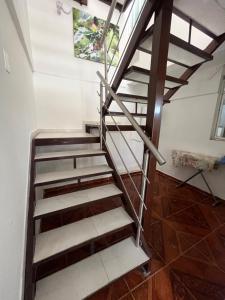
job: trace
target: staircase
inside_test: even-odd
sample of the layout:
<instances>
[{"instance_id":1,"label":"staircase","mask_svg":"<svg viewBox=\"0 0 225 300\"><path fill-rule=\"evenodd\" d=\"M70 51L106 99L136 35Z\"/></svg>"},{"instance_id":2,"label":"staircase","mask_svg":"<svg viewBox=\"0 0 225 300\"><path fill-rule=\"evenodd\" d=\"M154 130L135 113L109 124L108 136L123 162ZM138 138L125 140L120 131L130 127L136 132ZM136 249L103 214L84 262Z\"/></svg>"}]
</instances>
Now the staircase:
<instances>
[{"instance_id":1,"label":"staircase","mask_svg":"<svg viewBox=\"0 0 225 300\"><path fill-rule=\"evenodd\" d=\"M72 132L45 132L37 134L33 141L32 163L31 200L35 199L35 207L30 201L30 211L33 210L29 223L30 227L36 228L36 233L33 237L32 273L34 277L30 288L33 299L38 300L84 299L105 286L129 272L138 267L145 266L148 270L149 253L140 247L136 246L134 220L133 216L127 208L127 204L124 200L123 193L114 179L115 171L108 163L108 153L100 148L100 137L82 132L78 133ZM35 189L42 187L43 189L61 184L67 184L72 181L92 179L104 175L108 176L108 184L97 183L94 187L84 189L80 188L76 191L41 199L36 199ZM87 210L92 204L103 204L104 210L100 213L93 213L87 217L80 217L77 221L42 232L40 224L49 217L53 218L70 211L75 213L77 209ZM88 246L89 250L85 258L75 263L70 264L57 272L50 270L48 276L41 270L47 263L51 262L57 266L57 260L84 247ZM46 164L53 163L57 160L70 160L71 170L37 173L37 168L39 163ZM104 163L81 168L73 168L73 161L82 158L89 158L99 156ZM95 243L107 238L113 240L113 235L118 237L109 245L104 245L102 250L96 252ZM50 151L45 151L46 147L52 147L63 146L64 150ZM112 200L119 197L119 204L112 207ZM71 145L79 145L83 149L71 150ZM90 147L95 144L95 148ZM124 237L123 232L127 232Z\"/></svg>"},{"instance_id":2,"label":"staircase","mask_svg":"<svg viewBox=\"0 0 225 300\"><path fill-rule=\"evenodd\" d=\"M103 42L117 1L112 2L101 43L105 48L105 76L97 72L100 82L100 122L95 124L86 123L86 132L41 132L32 140L30 183L30 192L28 214L25 290L24 300L74 300L85 299L120 277L137 268L141 269L145 277L151 272L150 263L151 255L145 241L144 229L149 228L149 204L153 196L153 187L156 163L164 164L165 160L158 150L161 117L163 105L170 102L170 98L183 86L188 84L188 80L199 67L213 58L212 53L225 41L225 34L217 36L174 7L172 0L143 0L143 5L128 44L125 48L115 73L109 82L107 66L107 45ZM126 165L111 131L117 131L139 167L142 177L141 190L138 189ZM134 202L119 173L108 142L110 138L125 168L139 200L138 211L134 207ZM170 33L172 12L190 23L189 40L185 41ZM122 132L135 130L140 137L144 147L142 164L138 160ZM204 51L191 44L191 34L192 26L205 31L213 40ZM57 161L70 161L70 169L47 172L37 172L39 164L48 166ZM123 92L119 90L122 80L133 82L142 86L144 91L140 94ZM131 62L136 50L149 55L150 66L142 67L134 65ZM62 193L40 199L37 195L40 188L45 190L63 184ZM59 215L72 212L83 211L76 219L66 224L57 223ZM98 157L102 164L92 163L85 167L77 167L77 159ZM55 225L53 229L43 230L42 225L49 217ZM107 177L106 185L96 180L92 187L90 179ZM117 124L116 116L123 116L129 124ZM114 100L121 111L110 111L110 106ZM125 105L126 101L134 104L134 111L129 111ZM76 181L77 187L75 191L68 190L68 185ZM124 4L121 13L126 9L132 9L134 1L130 1L130 5ZM155 12L155 23L148 29L148 23ZM146 112L141 112L137 109L139 104L146 105ZM135 117L145 118L145 125L140 125ZM89 208L93 205L98 205L98 209L89 214ZM176 65L175 70L167 67L168 61ZM91 134L93 129L99 131L98 135ZM112 124L108 124L106 118L111 118ZM83 146L79 150L70 146ZM114 198L119 199L115 205ZM69 256L74 258L68 261ZM87 185L81 185L85 181Z\"/></svg>"}]
</instances>

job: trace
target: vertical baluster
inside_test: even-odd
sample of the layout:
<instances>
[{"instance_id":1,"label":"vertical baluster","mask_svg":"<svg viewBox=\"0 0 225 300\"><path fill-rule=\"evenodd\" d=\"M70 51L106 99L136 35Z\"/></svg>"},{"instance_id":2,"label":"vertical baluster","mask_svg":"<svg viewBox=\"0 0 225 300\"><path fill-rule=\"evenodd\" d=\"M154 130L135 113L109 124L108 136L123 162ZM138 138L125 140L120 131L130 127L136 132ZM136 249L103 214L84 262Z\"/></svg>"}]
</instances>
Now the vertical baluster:
<instances>
[{"instance_id":1,"label":"vertical baluster","mask_svg":"<svg viewBox=\"0 0 225 300\"><path fill-rule=\"evenodd\" d=\"M108 57L107 52L107 47L106 40L105 38L103 46L104 50L104 69L105 79L108 84L108 75L107 60L107 55ZM107 98L107 92L108 94L107 89L105 86L105 101Z\"/></svg>"},{"instance_id":2,"label":"vertical baluster","mask_svg":"<svg viewBox=\"0 0 225 300\"><path fill-rule=\"evenodd\" d=\"M140 223L138 227L136 241L136 246L139 247L140 245L140 241L141 229L142 231L140 224L142 224L143 212L144 206L145 206L144 202L146 189L146 184L147 180L146 179L148 166L149 154L149 150L145 150L145 151L143 159L143 171L145 175L142 175L141 193L141 196L142 200L140 201L139 210L139 216L138 216Z\"/></svg>"},{"instance_id":3,"label":"vertical baluster","mask_svg":"<svg viewBox=\"0 0 225 300\"><path fill-rule=\"evenodd\" d=\"M103 147L103 141L102 137L103 133L103 86L101 82L100 85L100 146L102 151Z\"/></svg>"}]
</instances>

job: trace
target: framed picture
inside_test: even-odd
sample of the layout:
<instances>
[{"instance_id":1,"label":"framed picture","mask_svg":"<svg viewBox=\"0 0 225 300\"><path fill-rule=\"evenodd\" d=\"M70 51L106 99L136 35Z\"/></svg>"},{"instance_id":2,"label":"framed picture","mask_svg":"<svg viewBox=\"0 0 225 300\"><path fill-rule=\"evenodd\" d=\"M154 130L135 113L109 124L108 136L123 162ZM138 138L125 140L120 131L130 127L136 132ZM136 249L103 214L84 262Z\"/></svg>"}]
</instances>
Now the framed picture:
<instances>
[{"instance_id":1,"label":"framed picture","mask_svg":"<svg viewBox=\"0 0 225 300\"><path fill-rule=\"evenodd\" d=\"M86 12L75 8L73 8L73 25L74 47L74 53L75 57L101 63L105 62L104 61L104 54L102 49L100 49L100 42L105 24L105 21L95 16L92 16ZM110 50L108 52L108 57L107 62L115 67L118 63L119 59L118 40L119 42L119 27L112 24L110 24L106 39L107 46L111 45L110 46Z\"/></svg>"}]
</instances>

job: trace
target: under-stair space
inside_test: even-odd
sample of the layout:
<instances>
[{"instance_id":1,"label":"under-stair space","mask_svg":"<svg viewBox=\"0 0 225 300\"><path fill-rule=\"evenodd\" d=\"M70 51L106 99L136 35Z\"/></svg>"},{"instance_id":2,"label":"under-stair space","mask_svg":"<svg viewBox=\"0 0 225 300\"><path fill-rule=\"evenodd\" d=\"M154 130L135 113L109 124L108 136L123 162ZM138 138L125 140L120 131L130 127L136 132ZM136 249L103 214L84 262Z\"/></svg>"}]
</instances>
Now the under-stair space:
<instances>
[{"instance_id":1,"label":"under-stair space","mask_svg":"<svg viewBox=\"0 0 225 300\"><path fill-rule=\"evenodd\" d=\"M201 49L191 44L172 34L170 34L168 54L167 71L164 90L164 104L169 102L170 95L183 86L188 85L188 79L195 71L198 68L203 64L213 59L212 53L214 50L209 52ZM129 102L136 103L134 109L130 110L131 115L138 118L146 118L146 112L141 114L138 110L139 105L147 105L148 101L148 87L151 76L151 69L145 68L141 67L135 61L130 63L129 67L124 70L121 85L127 84L131 84L134 91L142 91L140 96L138 92L128 93L120 92L119 84L117 95L123 103ZM135 52L136 53L144 53L145 56L150 68L151 68L152 44L154 25L152 25L143 35ZM120 110L114 111L109 109L109 106L105 116L116 116L121 117L125 114ZM91 127L90 123L88 127L88 132L96 126Z\"/></svg>"},{"instance_id":2,"label":"under-stair space","mask_svg":"<svg viewBox=\"0 0 225 300\"><path fill-rule=\"evenodd\" d=\"M224 35L217 36L181 11L174 7L173 10L173 15L189 23L189 32L187 38L183 39L170 32L169 41L166 77L164 89L164 104L169 103L171 97L175 94L177 90L188 84L188 80L198 69L201 65L213 59L213 53L224 40ZM148 88L151 76L151 70L152 48L153 42L154 24L143 32L141 38L138 38L133 32L133 39L131 43L134 45L138 44L138 46L134 48L134 54L126 59L131 51L132 46L124 51L124 55L121 60L117 78L115 75L111 84L115 90L118 90L117 94L122 102L133 102L136 106L130 110L131 115L138 119L147 117L146 112L142 113L139 112L139 105L148 104ZM192 43L192 36L191 36L193 28L206 36L209 41L209 45L203 50ZM110 105L112 100L114 102L113 97L109 95L106 104L107 111L106 116L110 115L121 117L125 115L120 110L116 111L110 111ZM143 61L141 64L131 59L137 55L142 55L143 53L145 59L144 62L145 67L143 67ZM132 85L132 89L135 92L125 92L119 88L125 84ZM129 62L128 66L124 68L126 60ZM137 92L141 90L141 94ZM91 127L89 125L89 133ZM124 67L123 71L120 70Z\"/></svg>"}]
</instances>

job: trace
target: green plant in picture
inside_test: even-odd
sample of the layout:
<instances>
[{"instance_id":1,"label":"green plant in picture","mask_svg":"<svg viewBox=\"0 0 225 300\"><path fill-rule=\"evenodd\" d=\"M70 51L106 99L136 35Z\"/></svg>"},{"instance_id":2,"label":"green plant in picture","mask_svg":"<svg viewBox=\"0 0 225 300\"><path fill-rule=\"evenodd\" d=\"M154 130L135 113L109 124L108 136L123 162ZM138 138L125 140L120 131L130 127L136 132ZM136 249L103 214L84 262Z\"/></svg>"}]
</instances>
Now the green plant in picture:
<instances>
[{"instance_id":1,"label":"green plant in picture","mask_svg":"<svg viewBox=\"0 0 225 300\"><path fill-rule=\"evenodd\" d=\"M91 15L83 11L73 8L73 22L74 44L74 53L76 57L102 63L104 62L104 57L103 52L100 48L100 42L103 32L105 21L101 19ZM119 58L119 52L117 48L117 44L119 39L119 30L118 26L111 24L106 38L107 45L111 44L110 49L108 53L108 63L110 63L113 57L113 66L117 65Z\"/></svg>"},{"instance_id":2,"label":"green plant in picture","mask_svg":"<svg viewBox=\"0 0 225 300\"><path fill-rule=\"evenodd\" d=\"M109 30L106 37L106 43L109 48L110 46L108 53L108 63L110 64L112 60L112 65L117 66L119 59L119 51L118 47L119 35L119 27L112 24L110 24Z\"/></svg>"}]
</instances>

